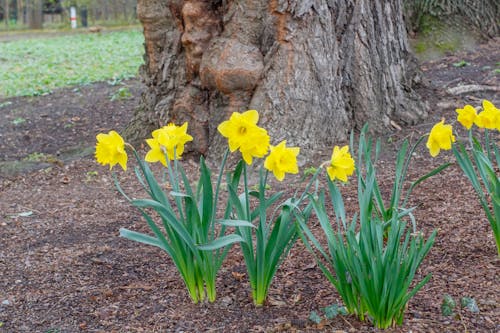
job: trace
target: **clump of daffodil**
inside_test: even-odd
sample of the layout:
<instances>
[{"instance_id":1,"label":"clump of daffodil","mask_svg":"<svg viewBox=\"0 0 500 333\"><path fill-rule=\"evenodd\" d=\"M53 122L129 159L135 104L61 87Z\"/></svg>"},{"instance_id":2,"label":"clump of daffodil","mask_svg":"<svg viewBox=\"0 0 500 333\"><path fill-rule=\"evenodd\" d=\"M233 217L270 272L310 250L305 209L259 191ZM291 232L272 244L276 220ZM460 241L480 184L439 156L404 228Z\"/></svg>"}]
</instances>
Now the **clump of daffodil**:
<instances>
[{"instance_id":1,"label":"clump of daffodil","mask_svg":"<svg viewBox=\"0 0 500 333\"><path fill-rule=\"evenodd\" d=\"M116 131L97 135L96 158L99 163L112 167L118 163L125 171L127 160L125 145L130 148L137 162L135 174L151 199L133 199L125 193L117 178L114 179L116 188L131 204L139 209L150 228L151 232L147 234L122 228L119 236L141 243L158 247L165 251L171 258L185 284L189 295L194 303L203 302L206 298L210 303L216 300L216 277L222 263L228 252L227 246L231 246L231 242L222 243L216 250L201 250L199 244L206 244L220 238L228 239L225 235L226 226L216 229L216 214L223 210L222 220L229 219L232 205L227 202L225 208L216 209L223 202L219 198L225 160L223 162L214 188L210 169L206 165L203 158L200 158L200 176L195 188L190 182L183 167L178 162L184 151L184 145L194 139L187 132L188 122L180 126L170 124L152 132L152 137L146 141L150 149L145 158L141 159L135 149L124 141ZM166 175L172 191L165 192L164 187L157 179L147 162L159 162L168 167ZM228 240L235 242L243 239L233 234ZM172 169L169 161L174 160ZM158 214L150 215L153 210ZM156 219L162 220L157 224Z\"/></svg>"},{"instance_id":2,"label":"clump of daffodil","mask_svg":"<svg viewBox=\"0 0 500 333\"><path fill-rule=\"evenodd\" d=\"M348 177L352 175L355 169L355 162L351 155L349 151L349 147L350 146L346 145L341 148L335 146L332 153L331 159L327 168L327 172L330 179L331 180L339 179L343 182L347 182Z\"/></svg>"},{"instance_id":3,"label":"clump of daffodil","mask_svg":"<svg viewBox=\"0 0 500 333\"><path fill-rule=\"evenodd\" d=\"M460 114L457 120L469 130L469 143L471 149L467 150L462 143L453 148L453 152L456 158L458 164L473 186L492 229L497 248L497 253L500 258L500 219L497 213L500 209L500 202L496 200L497 196L498 188L500 188L500 178L495 170L498 166L499 157L498 146L490 141L489 130L495 129L500 131L500 111L494 104L487 100L483 100L481 113L479 113L473 123L478 127L484 129L483 134L483 138L478 138L473 135L471 128L468 124L461 121ZM467 105L462 110L473 108Z\"/></svg>"},{"instance_id":4,"label":"clump of daffodil","mask_svg":"<svg viewBox=\"0 0 500 333\"><path fill-rule=\"evenodd\" d=\"M228 145L231 152L233 152L239 149L245 162L250 166L253 157L261 158L265 156L269 150L270 138L266 130L258 126L259 115L256 110L249 110L243 113L233 112L229 120L223 122L218 126L218 130L222 135L228 139Z\"/></svg>"},{"instance_id":5,"label":"clump of daffodil","mask_svg":"<svg viewBox=\"0 0 500 333\"><path fill-rule=\"evenodd\" d=\"M480 128L489 129L500 129L500 110L495 107L492 103L486 100L483 100L483 111L479 113L475 121L476 126Z\"/></svg>"},{"instance_id":6,"label":"clump of daffodil","mask_svg":"<svg viewBox=\"0 0 500 333\"><path fill-rule=\"evenodd\" d=\"M294 174L298 173L297 157L300 151L299 147L287 147L285 139L276 146L270 146L270 138L266 130L258 126L259 115L256 110L250 110L242 113L234 112L227 121L222 122L218 127L218 131L228 140L228 147L223 162L230 152L240 151L242 157L232 174L232 182L228 182L230 208L229 212L233 219L227 219L220 222L223 226L235 227L235 234L226 235L224 241L218 240L213 244L200 247L204 249L216 249L222 244L238 242L240 246L247 269L247 273L252 292L253 301L256 306L262 306L266 300L269 289L278 268L297 239L296 221L302 212L300 207L302 202L308 197L307 193L316 178L315 174L301 196L297 192L292 196L281 202L283 193L277 193L270 196L266 195L268 175L271 171L278 181L282 181L287 173ZM259 179L257 184L251 187L248 181L247 166L251 164L253 158L262 158L269 154L259 169ZM309 205L305 216L308 216L311 209ZM243 183L240 187L240 177Z\"/></svg>"},{"instance_id":7,"label":"clump of daffodil","mask_svg":"<svg viewBox=\"0 0 500 333\"><path fill-rule=\"evenodd\" d=\"M444 123L444 118L440 122L434 125L430 132L426 145L432 157L436 157L440 152L441 149L446 150L450 150L452 147L452 143L455 142L455 137L452 132L452 126Z\"/></svg>"},{"instance_id":8,"label":"clump of daffodil","mask_svg":"<svg viewBox=\"0 0 500 333\"><path fill-rule=\"evenodd\" d=\"M159 161L165 166L167 166L166 159L172 160L180 158L184 151L184 145L188 142L193 140L192 136L187 133L188 122L186 122L180 126L171 123L163 127L152 132L152 138L145 140L151 149L145 156L145 161L153 163Z\"/></svg>"},{"instance_id":9,"label":"clump of daffodil","mask_svg":"<svg viewBox=\"0 0 500 333\"><path fill-rule=\"evenodd\" d=\"M282 181L284 178L286 173L297 174L298 172L297 157L300 151L300 147L286 147L286 139L275 146L271 146L269 154L265 160L264 165L265 168L273 173L277 180Z\"/></svg>"},{"instance_id":10,"label":"clump of daffodil","mask_svg":"<svg viewBox=\"0 0 500 333\"><path fill-rule=\"evenodd\" d=\"M477 113L475 108L470 105L467 105L463 107L465 108L460 109L456 109L457 114L458 112L457 121L463 126L467 129L469 130L472 126L476 120L477 116Z\"/></svg>"},{"instance_id":11,"label":"clump of daffodil","mask_svg":"<svg viewBox=\"0 0 500 333\"><path fill-rule=\"evenodd\" d=\"M119 164L125 171L127 168L127 161L128 157L125 148L125 142L121 136L117 132L112 130L107 134L101 133L96 136L97 141L95 153L95 157L98 163L105 165L110 164L110 171L114 165Z\"/></svg>"}]
</instances>

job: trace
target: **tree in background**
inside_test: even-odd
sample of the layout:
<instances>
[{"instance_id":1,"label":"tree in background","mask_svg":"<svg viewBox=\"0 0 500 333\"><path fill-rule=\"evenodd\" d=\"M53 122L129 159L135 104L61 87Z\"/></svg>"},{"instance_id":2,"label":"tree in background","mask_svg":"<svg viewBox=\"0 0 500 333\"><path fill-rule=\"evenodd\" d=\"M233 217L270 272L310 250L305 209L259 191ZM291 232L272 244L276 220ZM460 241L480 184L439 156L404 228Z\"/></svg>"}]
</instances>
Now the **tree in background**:
<instances>
[{"instance_id":1,"label":"tree in background","mask_svg":"<svg viewBox=\"0 0 500 333\"><path fill-rule=\"evenodd\" d=\"M136 0L35 0L0 0L0 19L8 29L9 25L9 20L5 18L15 19L17 25L26 25L30 28L35 29L42 29L44 22L44 13L46 19L48 15L60 15L63 19L67 19L67 25L69 25L69 6L75 6L80 10L87 10L88 16L92 24L104 24L108 23L117 24L126 24L136 21ZM52 22L49 19L48 23Z\"/></svg>"},{"instance_id":2,"label":"tree in background","mask_svg":"<svg viewBox=\"0 0 500 333\"><path fill-rule=\"evenodd\" d=\"M131 22L136 20L136 12L137 0L63 0L62 3L65 8L69 8L71 6L75 6L78 8L87 10L89 21L90 19L91 24L102 24L102 22L111 21L118 23L124 23Z\"/></svg>"},{"instance_id":3,"label":"tree in background","mask_svg":"<svg viewBox=\"0 0 500 333\"><path fill-rule=\"evenodd\" d=\"M473 27L480 33L490 37L494 37L500 34L500 0L404 0L405 10L405 14L408 27L410 30L417 31L422 27L426 17L432 17L441 21L448 21L456 25L462 25L468 29Z\"/></svg>"},{"instance_id":4,"label":"tree in background","mask_svg":"<svg viewBox=\"0 0 500 333\"><path fill-rule=\"evenodd\" d=\"M27 25L31 29L43 29L43 0L25 0L26 16Z\"/></svg>"}]
</instances>

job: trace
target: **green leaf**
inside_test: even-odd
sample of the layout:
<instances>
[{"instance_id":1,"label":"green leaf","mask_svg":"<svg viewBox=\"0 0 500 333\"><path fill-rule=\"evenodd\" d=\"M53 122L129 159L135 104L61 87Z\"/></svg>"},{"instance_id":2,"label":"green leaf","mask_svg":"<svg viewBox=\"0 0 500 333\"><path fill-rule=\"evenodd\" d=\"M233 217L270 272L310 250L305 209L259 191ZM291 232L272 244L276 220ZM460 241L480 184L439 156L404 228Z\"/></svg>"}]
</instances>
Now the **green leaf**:
<instances>
[{"instance_id":1,"label":"green leaf","mask_svg":"<svg viewBox=\"0 0 500 333\"><path fill-rule=\"evenodd\" d=\"M308 319L316 324L319 324L322 320L321 318L316 311L311 311L310 315L309 315Z\"/></svg>"},{"instance_id":2,"label":"green leaf","mask_svg":"<svg viewBox=\"0 0 500 333\"><path fill-rule=\"evenodd\" d=\"M184 193L172 191L171 190L170 194L175 197L190 197L190 196Z\"/></svg>"},{"instance_id":3,"label":"green leaf","mask_svg":"<svg viewBox=\"0 0 500 333\"><path fill-rule=\"evenodd\" d=\"M441 312L443 316L449 316L453 315L454 308L456 307L456 303L455 301L450 295L446 294L443 296L443 300L441 306Z\"/></svg>"},{"instance_id":4,"label":"green leaf","mask_svg":"<svg viewBox=\"0 0 500 333\"><path fill-rule=\"evenodd\" d=\"M346 307L344 306L342 306L338 308L338 311L340 315L348 315L349 313Z\"/></svg>"},{"instance_id":5,"label":"green leaf","mask_svg":"<svg viewBox=\"0 0 500 333\"><path fill-rule=\"evenodd\" d=\"M327 319L334 319L336 316L341 315L347 315L347 309L343 306L339 306L338 304L334 304L324 308L323 310Z\"/></svg>"},{"instance_id":6,"label":"green leaf","mask_svg":"<svg viewBox=\"0 0 500 333\"><path fill-rule=\"evenodd\" d=\"M198 245L197 248L204 251L209 251L218 249L232 244L241 242L245 242L245 240L240 236L235 234L231 234L219 238L207 244L202 245Z\"/></svg>"},{"instance_id":7,"label":"green leaf","mask_svg":"<svg viewBox=\"0 0 500 333\"><path fill-rule=\"evenodd\" d=\"M461 60L461 61L454 63L453 62L453 66L458 68L460 67L464 67L472 65L468 62L464 60Z\"/></svg>"},{"instance_id":8,"label":"green leaf","mask_svg":"<svg viewBox=\"0 0 500 333\"><path fill-rule=\"evenodd\" d=\"M224 219L222 220L218 220L217 223L227 226L236 227L249 227L256 228L256 226L250 222L245 220L236 220L228 219Z\"/></svg>"},{"instance_id":9,"label":"green leaf","mask_svg":"<svg viewBox=\"0 0 500 333\"><path fill-rule=\"evenodd\" d=\"M462 308L466 308L473 313L479 313L479 309L476 302L473 298L467 297L462 297L460 301L461 305Z\"/></svg>"},{"instance_id":10,"label":"green leaf","mask_svg":"<svg viewBox=\"0 0 500 333\"><path fill-rule=\"evenodd\" d=\"M141 233L129 230L124 228L120 228L119 232L121 237L141 243L155 246L165 250L165 247L164 247L162 242L157 238Z\"/></svg>"}]
</instances>

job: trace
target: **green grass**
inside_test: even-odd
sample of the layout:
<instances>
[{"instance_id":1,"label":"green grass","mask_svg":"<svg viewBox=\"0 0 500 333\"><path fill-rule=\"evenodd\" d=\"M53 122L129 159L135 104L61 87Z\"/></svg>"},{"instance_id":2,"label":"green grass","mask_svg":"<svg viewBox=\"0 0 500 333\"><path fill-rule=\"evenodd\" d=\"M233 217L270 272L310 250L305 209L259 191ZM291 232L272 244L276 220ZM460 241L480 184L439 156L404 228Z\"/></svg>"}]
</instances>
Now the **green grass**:
<instances>
[{"instance_id":1,"label":"green grass","mask_svg":"<svg viewBox=\"0 0 500 333\"><path fill-rule=\"evenodd\" d=\"M0 98L16 96L34 96L49 93L56 88L78 85L84 85L89 83L111 79L124 79L136 76L139 68L143 61L142 57L144 53L142 33L138 30L131 30L101 34L80 34L60 37L29 39L20 39L15 41L0 43L0 94Z\"/></svg>"}]
</instances>

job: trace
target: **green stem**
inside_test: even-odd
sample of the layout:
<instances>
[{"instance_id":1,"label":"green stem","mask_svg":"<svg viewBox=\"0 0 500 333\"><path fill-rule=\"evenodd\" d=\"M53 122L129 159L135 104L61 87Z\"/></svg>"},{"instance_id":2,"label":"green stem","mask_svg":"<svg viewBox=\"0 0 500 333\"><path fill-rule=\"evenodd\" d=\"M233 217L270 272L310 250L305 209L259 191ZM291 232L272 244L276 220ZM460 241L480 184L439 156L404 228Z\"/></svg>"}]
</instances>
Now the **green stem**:
<instances>
[{"instance_id":1,"label":"green stem","mask_svg":"<svg viewBox=\"0 0 500 333\"><path fill-rule=\"evenodd\" d=\"M222 179L224 172L225 165L230 152L228 148L227 148L224 154L221 164L215 190L215 194L213 202L213 207L217 207L218 200L219 196L220 187ZM211 222L212 226L211 231L211 240L215 238L215 222L216 212L214 211Z\"/></svg>"}]
</instances>

